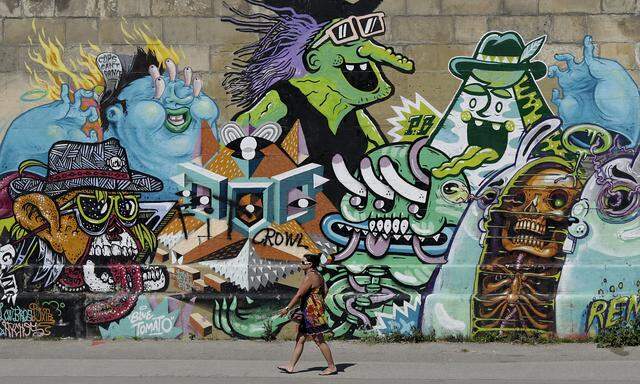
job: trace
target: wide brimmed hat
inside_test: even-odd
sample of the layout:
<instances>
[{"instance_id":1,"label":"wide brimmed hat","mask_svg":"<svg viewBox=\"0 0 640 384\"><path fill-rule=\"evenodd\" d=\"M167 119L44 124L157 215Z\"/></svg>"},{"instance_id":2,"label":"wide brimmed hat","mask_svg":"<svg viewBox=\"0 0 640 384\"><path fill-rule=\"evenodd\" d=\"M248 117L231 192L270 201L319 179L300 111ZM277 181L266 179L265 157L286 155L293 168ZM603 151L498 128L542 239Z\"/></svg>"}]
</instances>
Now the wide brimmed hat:
<instances>
[{"instance_id":1,"label":"wide brimmed hat","mask_svg":"<svg viewBox=\"0 0 640 384\"><path fill-rule=\"evenodd\" d=\"M126 152L117 139L111 139L98 143L90 143L63 141L57 143L52 146L48 154L48 164L27 160L20 167L21 175L11 181L9 190L12 198L25 194L37 192L53 196L79 189L97 189L111 191L134 192L156 192L162 190L163 184L159 179L143 173L130 170ZM47 168L47 177L42 177L29 173L22 172L26 166L42 166Z\"/></svg>"},{"instance_id":2,"label":"wide brimmed hat","mask_svg":"<svg viewBox=\"0 0 640 384\"><path fill-rule=\"evenodd\" d=\"M478 44L473 57L455 57L450 61L449 66L452 73L457 77L464 79L468 77L473 69L480 69L496 71L503 71L530 70L534 78L537 79L544 77L547 69L546 65L540 61L530 61L540 50L547 36L541 36L525 45L521 37L515 32L510 31L505 33L495 32L490 32L484 35Z\"/></svg>"}]
</instances>

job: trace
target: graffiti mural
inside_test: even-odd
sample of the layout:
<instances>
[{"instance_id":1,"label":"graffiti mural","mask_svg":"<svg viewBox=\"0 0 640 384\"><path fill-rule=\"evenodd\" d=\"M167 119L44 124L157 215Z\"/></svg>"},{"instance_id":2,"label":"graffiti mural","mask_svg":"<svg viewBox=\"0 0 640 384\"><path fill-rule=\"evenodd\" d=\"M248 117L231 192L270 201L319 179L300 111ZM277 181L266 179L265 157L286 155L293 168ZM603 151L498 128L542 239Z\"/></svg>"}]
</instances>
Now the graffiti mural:
<instances>
[{"instance_id":1,"label":"graffiti mural","mask_svg":"<svg viewBox=\"0 0 640 384\"><path fill-rule=\"evenodd\" d=\"M182 78L178 77L178 54L173 50L161 47L142 31L136 29L137 33L148 40L153 49L140 48L128 55L105 52L84 53L77 65L90 69L89 75L80 73L67 80L64 75L71 71L64 63L45 61L45 57L61 55L60 48L53 43L42 43L43 54L35 50L31 56L35 65L41 65L55 82L46 85L45 93L54 101L28 110L14 119L6 132L0 148L0 172L16 170L21 160L26 158L44 161L49 147L57 141L74 141L93 142L116 137L128 151L129 160L134 167L147 170L161 179L166 186L159 194L160 198L170 199L175 196L171 188L170 177L177 173L176 165L199 156L199 144L202 129L216 133L216 121L219 113L215 102L203 92L203 80L187 66L183 69ZM46 130L46 134L39 134L38 129ZM22 157L16 157L11 153L20 153Z\"/></svg>"},{"instance_id":2,"label":"graffiti mural","mask_svg":"<svg viewBox=\"0 0 640 384\"><path fill-rule=\"evenodd\" d=\"M101 47L87 41L73 53L34 22L24 67L30 79L16 102L18 112L4 112L0 148L0 338L79 337L110 339L276 338L295 334L295 324L278 312L288 304L303 276L300 265L306 254L320 255L327 292L325 303L332 336L352 339L377 334L420 332L445 339L526 334L569 336L590 335L635 318L640 310L640 215L640 93L632 75L614 58L601 57L597 41L586 35L581 42L582 57L551 51L545 35L524 38L516 31L488 31L442 66L450 85L411 89L411 95L396 95L425 63L409 59L410 49L390 43L400 18L381 12L383 0L238 0L219 21L244 41L233 54L215 56L226 68L218 77L196 72L186 64L198 60L163 42L148 26L121 22L123 44Z\"/></svg>"},{"instance_id":3,"label":"graffiti mural","mask_svg":"<svg viewBox=\"0 0 640 384\"><path fill-rule=\"evenodd\" d=\"M334 173L349 193L344 196L339 213L326 217L323 222L323 233L340 248L340 252L334 255L332 264L327 267L330 287L327 304L336 325L336 334L352 333L380 325L375 317L398 311L396 305L413 306L413 311L420 312L421 295L446 259L446 251L464 209L464 202L469 198L468 183L463 175L438 179L431 176L434 170L449 160L444 154L425 145L427 141L423 139L412 144L398 144L382 147L363 158L357 176L349 173L341 156L336 154L333 161ZM411 325L418 327L419 317ZM376 174L382 175L381 181Z\"/></svg>"},{"instance_id":4,"label":"graffiti mural","mask_svg":"<svg viewBox=\"0 0 640 384\"><path fill-rule=\"evenodd\" d=\"M252 2L276 13L275 17L260 18L260 14L226 20L237 25L239 30L259 33L261 37L258 42L239 51L235 70L228 73L224 84L235 102L245 109L233 119L243 126L259 126L266 122L278 122L286 135L292 129L297 129L304 139L301 145L304 163L316 163L325 167L330 181L323 190L337 206L341 197L340 189L331 174L332 148L341 147L348 169L354 172L358 167L360 155L388 142L377 123L367 111L368 106L385 100L393 94L394 88L383 72L383 66L407 73L413 72L414 64L410 59L377 42L372 38L384 35L387 29L384 13L375 11L381 1L360 1L355 4L344 1L334 1L336 7L327 7L324 1L286 2L274 0ZM263 73L273 73L268 77L264 78ZM291 2L290 8L282 6Z\"/></svg>"},{"instance_id":5,"label":"graffiti mural","mask_svg":"<svg viewBox=\"0 0 640 384\"><path fill-rule=\"evenodd\" d=\"M450 72L464 81L433 136L433 145L451 156L456 156L452 161L452 167L458 169L468 169L466 173L470 179L473 192L491 174L503 168L511 162L523 133L544 117L548 117L552 114L534 81L546 75L546 65L541 61L531 61L542 48L546 37L542 36L525 45L519 35L513 32L491 33L484 35L472 57L457 57L450 61Z\"/></svg>"}]
</instances>

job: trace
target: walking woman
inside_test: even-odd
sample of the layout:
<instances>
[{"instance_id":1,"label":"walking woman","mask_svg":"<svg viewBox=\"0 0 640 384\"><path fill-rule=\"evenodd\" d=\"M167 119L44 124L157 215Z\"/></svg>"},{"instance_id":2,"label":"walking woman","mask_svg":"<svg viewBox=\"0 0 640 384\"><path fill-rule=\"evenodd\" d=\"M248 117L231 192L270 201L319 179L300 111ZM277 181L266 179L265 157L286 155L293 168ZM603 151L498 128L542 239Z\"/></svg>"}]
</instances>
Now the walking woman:
<instances>
[{"instance_id":1,"label":"walking woman","mask_svg":"<svg viewBox=\"0 0 640 384\"><path fill-rule=\"evenodd\" d=\"M292 320L296 322L298 328L295 347L289 363L278 367L282 372L293 373L296 364L302 354L305 342L309 339L313 339L327 361L328 367L319 375L332 375L337 374L337 369L334 363L331 351L324 338L324 333L329 331L325 310L324 301L327 292L327 288L322 276L318 271L321 260L319 254L306 254L302 262L302 266L305 276L297 292L288 305L279 312L281 316L286 316L296 303L300 300L300 308L293 313Z\"/></svg>"}]
</instances>

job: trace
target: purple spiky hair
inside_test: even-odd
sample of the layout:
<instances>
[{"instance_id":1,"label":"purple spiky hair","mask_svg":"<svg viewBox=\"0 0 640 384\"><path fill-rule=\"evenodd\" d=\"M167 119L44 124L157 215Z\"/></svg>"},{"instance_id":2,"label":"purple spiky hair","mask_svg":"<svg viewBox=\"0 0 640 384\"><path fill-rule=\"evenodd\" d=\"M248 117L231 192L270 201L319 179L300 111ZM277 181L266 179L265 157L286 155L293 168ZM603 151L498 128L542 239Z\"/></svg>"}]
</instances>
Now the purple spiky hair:
<instances>
[{"instance_id":1,"label":"purple spiky hair","mask_svg":"<svg viewBox=\"0 0 640 384\"><path fill-rule=\"evenodd\" d=\"M298 13L291 8L280 8L267 5L260 1L248 0L249 3L261 6L273 12L273 15L263 13L247 14L233 8L229 8L238 17L226 17L221 20L235 24L239 32L257 33L261 36L257 42L244 47L235 52L236 57L232 64L230 71L226 73L223 85L231 97L231 102L242 108L248 107L254 104L267 93L274 84L294 78L304 76L307 72L304 62L304 53L313 40L315 35L324 28L327 23L319 23L311 16Z\"/></svg>"}]
</instances>

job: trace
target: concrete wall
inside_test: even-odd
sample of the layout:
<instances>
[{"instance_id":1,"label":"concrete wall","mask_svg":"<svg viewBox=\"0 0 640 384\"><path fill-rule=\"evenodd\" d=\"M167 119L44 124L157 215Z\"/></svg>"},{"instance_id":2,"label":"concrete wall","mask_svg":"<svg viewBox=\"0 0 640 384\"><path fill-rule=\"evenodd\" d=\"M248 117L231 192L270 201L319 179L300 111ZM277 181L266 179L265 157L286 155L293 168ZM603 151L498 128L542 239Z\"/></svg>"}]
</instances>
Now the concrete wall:
<instances>
[{"instance_id":1,"label":"concrete wall","mask_svg":"<svg viewBox=\"0 0 640 384\"><path fill-rule=\"evenodd\" d=\"M553 1L525 0L461 1L396 0L383 2L380 9L388 15L390 29L382 39L416 60L416 74L410 77L390 75L397 88L397 95L412 95L418 90L438 109L443 110L449 103L451 94L449 90L457 86L457 81L447 72L449 58L470 52L484 32L491 30L516 30L528 41L542 34L548 34L548 41L540 59L548 63L553 63L553 54L560 52L580 53L583 36L590 33L598 43L603 56L614 57L629 70L634 79L638 79L637 45L640 28L637 16L638 8L636 1L628 0ZM206 74L206 90L222 105L228 105L228 97L220 86L225 70L231 59L231 53L252 40L251 36L234 32L232 26L221 22L220 18L230 13L220 1L115 1L8 1L0 6L3 29L1 71L6 72L23 71L32 19L70 50L87 41L116 49L125 42L119 26L123 16L129 23L146 23L162 41L183 49L188 58L187 62L195 70ZM379 105L371 109L381 124L386 124L389 106ZM228 4L246 11L253 8L241 1L229 0ZM553 85L543 81L542 87L548 95ZM233 113L233 109L222 112L224 117L230 118Z\"/></svg>"},{"instance_id":2,"label":"concrete wall","mask_svg":"<svg viewBox=\"0 0 640 384\"><path fill-rule=\"evenodd\" d=\"M306 253L321 254L329 290L326 301L328 327L339 337L360 337L368 332L425 332L441 337L520 332L566 335L593 333L634 317L638 310L638 166L635 162L640 130L639 64L640 4L635 0L384 0L377 8L364 0L357 4L315 1L293 13L239 0L227 0L235 13L217 0L45 0L0 1L0 127L0 231L1 336L12 338L54 336L115 337L285 337L296 332L291 322L275 313L289 302L301 280L300 263ZM327 26L352 15L360 17L383 11L386 30L344 45L330 39L314 46ZM271 54L250 51L248 69L239 64L237 51L256 42ZM44 162L46 169L20 167L24 159ZM383 18L372 18L364 27L380 27ZM277 21L281 28L261 37Z\"/></svg>"}]
</instances>

